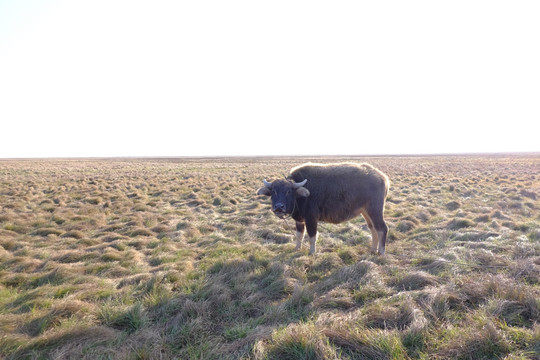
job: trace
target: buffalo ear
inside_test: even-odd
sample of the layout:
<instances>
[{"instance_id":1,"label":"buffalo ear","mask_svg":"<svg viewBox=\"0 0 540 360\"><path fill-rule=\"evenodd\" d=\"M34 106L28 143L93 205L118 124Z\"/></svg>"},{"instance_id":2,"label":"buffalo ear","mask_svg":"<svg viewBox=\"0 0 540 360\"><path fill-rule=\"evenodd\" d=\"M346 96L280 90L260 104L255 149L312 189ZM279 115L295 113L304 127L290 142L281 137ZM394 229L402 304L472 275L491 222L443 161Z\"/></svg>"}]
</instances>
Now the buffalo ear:
<instances>
[{"instance_id":1,"label":"buffalo ear","mask_svg":"<svg viewBox=\"0 0 540 360\"><path fill-rule=\"evenodd\" d=\"M257 190L257 195L264 195L269 196L271 195L271 191L268 187L264 186Z\"/></svg>"},{"instance_id":2,"label":"buffalo ear","mask_svg":"<svg viewBox=\"0 0 540 360\"><path fill-rule=\"evenodd\" d=\"M303 187L298 187L300 188L296 189L296 195L300 197L308 197L310 194L309 190L307 188Z\"/></svg>"}]
</instances>

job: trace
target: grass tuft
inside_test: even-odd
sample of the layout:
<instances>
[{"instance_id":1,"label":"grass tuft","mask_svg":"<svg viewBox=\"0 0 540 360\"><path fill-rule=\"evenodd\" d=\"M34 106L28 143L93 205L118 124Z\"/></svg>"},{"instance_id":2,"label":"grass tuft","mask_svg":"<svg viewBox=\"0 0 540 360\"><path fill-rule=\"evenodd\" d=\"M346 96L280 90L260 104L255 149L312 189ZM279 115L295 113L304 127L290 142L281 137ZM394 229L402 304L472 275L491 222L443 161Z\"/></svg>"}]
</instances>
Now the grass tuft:
<instances>
[{"instance_id":1,"label":"grass tuft","mask_svg":"<svg viewBox=\"0 0 540 360\"><path fill-rule=\"evenodd\" d=\"M492 322L488 322L480 328L470 325L460 329L453 329L449 332L453 335L451 339L438 350L437 355L442 358L465 359L491 359L502 358L511 351L511 345L498 328Z\"/></svg>"},{"instance_id":2,"label":"grass tuft","mask_svg":"<svg viewBox=\"0 0 540 360\"><path fill-rule=\"evenodd\" d=\"M41 228L36 230L31 234L38 236L59 235L60 235L64 232L60 230L53 228Z\"/></svg>"},{"instance_id":3,"label":"grass tuft","mask_svg":"<svg viewBox=\"0 0 540 360\"><path fill-rule=\"evenodd\" d=\"M113 328L124 331L130 334L142 328L147 322L146 312L143 309L141 304L137 304L128 308L106 307L101 309L99 315L104 324Z\"/></svg>"},{"instance_id":4,"label":"grass tuft","mask_svg":"<svg viewBox=\"0 0 540 360\"><path fill-rule=\"evenodd\" d=\"M87 303L75 300L72 300L57 304L48 312L44 315L37 318L25 324L21 327L20 331L31 336L37 336L52 328L60 325L63 320L76 318L80 319L91 311L91 306Z\"/></svg>"},{"instance_id":5,"label":"grass tuft","mask_svg":"<svg viewBox=\"0 0 540 360\"><path fill-rule=\"evenodd\" d=\"M269 343L265 345L264 349L259 358L264 359L304 359L308 360L313 359L330 359L337 358L337 354L334 347L330 344L326 338L313 323L303 323L305 324L292 325L274 332Z\"/></svg>"},{"instance_id":6,"label":"grass tuft","mask_svg":"<svg viewBox=\"0 0 540 360\"><path fill-rule=\"evenodd\" d=\"M412 271L407 273L398 275L392 278L389 282L389 284L399 290L404 290L408 291L415 290L419 290L429 286L434 286L439 284L439 281L437 277L428 273L420 271Z\"/></svg>"},{"instance_id":7,"label":"grass tuft","mask_svg":"<svg viewBox=\"0 0 540 360\"><path fill-rule=\"evenodd\" d=\"M452 220L447 224L447 228L451 230L458 230L464 228L473 227L475 226L475 222L469 219L459 218L457 218Z\"/></svg>"}]
</instances>

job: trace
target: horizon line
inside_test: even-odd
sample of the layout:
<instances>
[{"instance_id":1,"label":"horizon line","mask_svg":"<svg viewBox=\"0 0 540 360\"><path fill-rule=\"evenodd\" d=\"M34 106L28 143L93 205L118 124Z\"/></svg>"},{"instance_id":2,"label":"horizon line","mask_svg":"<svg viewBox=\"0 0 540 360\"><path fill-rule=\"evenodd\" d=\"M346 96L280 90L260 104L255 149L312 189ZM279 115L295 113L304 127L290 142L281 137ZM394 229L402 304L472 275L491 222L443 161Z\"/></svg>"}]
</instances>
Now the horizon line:
<instances>
[{"instance_id":1,"label":"horizon line","mask_svg":"<svg viewBox=\"0 0 540 360\"><path fill-rule=\"evenodd\" d=\"M143 155L139 156L67 156L35 157L16 157L0 158L0 161L20 161L43 160L103 160L126 159L139 159L143 160L158 159L213 159L217 158L221 159L228 158L292 158L290 157L303 158L313 157L320 158L343 157L420 157L479 156L540 156L540 151L503 151L499 152L456 152L426 153L378 154L314 154L308 155L304 154L272 155L273 154L265 155L163 155L147 156Z\"/></svg>"}]
</instances>

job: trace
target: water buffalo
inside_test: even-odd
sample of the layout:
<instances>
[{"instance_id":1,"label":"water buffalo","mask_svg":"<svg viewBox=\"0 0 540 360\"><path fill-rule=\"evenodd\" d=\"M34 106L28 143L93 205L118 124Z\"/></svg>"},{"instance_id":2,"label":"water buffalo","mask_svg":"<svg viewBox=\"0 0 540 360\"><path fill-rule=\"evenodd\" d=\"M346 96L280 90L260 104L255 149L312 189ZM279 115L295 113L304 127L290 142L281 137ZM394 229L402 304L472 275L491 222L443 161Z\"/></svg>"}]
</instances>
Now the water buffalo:
<instances>
[{"instance_id":1,"label":"water buffalo","mask_svg":"<svg viewBox=\"0 0 540 360\"><path fill-rule=\"evenodd\" d=\"M317 230L318 222L341 223L362 214L372 234L372 251L384 255L388 228L383 217L384 207L389 185L388 177L378 169L366 163L352 163L324 164L308 163L293 168L287 178L282 180L276 180L271 183L264 180L264 186L257 190L257 194L271 196L272 204L272 210L277 217L284 218L290 215L296 222L296 247L298 251L301 247L305 229L307 229L310 245L310 254L314 254L316 250Z\"/></svg>"}]
</instances>

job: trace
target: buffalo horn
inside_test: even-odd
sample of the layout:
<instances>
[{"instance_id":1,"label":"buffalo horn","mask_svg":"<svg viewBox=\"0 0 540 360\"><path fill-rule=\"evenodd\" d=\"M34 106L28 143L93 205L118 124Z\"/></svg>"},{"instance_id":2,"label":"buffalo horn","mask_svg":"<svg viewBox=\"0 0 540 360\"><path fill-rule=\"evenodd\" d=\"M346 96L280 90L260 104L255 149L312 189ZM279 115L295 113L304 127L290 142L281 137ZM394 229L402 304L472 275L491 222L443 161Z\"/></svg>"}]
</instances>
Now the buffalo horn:
<instances>
[{"instance_id":1,"label":"buffalo horn","mask_svg":"<svg viewBox=\"0 0 540 360\"><path fill-rule=\"evenodd\" d=\"M294 183L294 187L297 188L299 188L305 185L307 181L307 179L303 180L302 182Z\"/></svg>"},{"instance_id":2,"label":"buffalo horn","mask_svg":"<svg viewBox=\"0 0 540 360\"><path fill-rule=\"evenodd\" d=\"M272 185L272 183L266 181L266 179L264 179L263 182L265 186L266 187L270 189Z\"/></svg>"}]
</instances>

